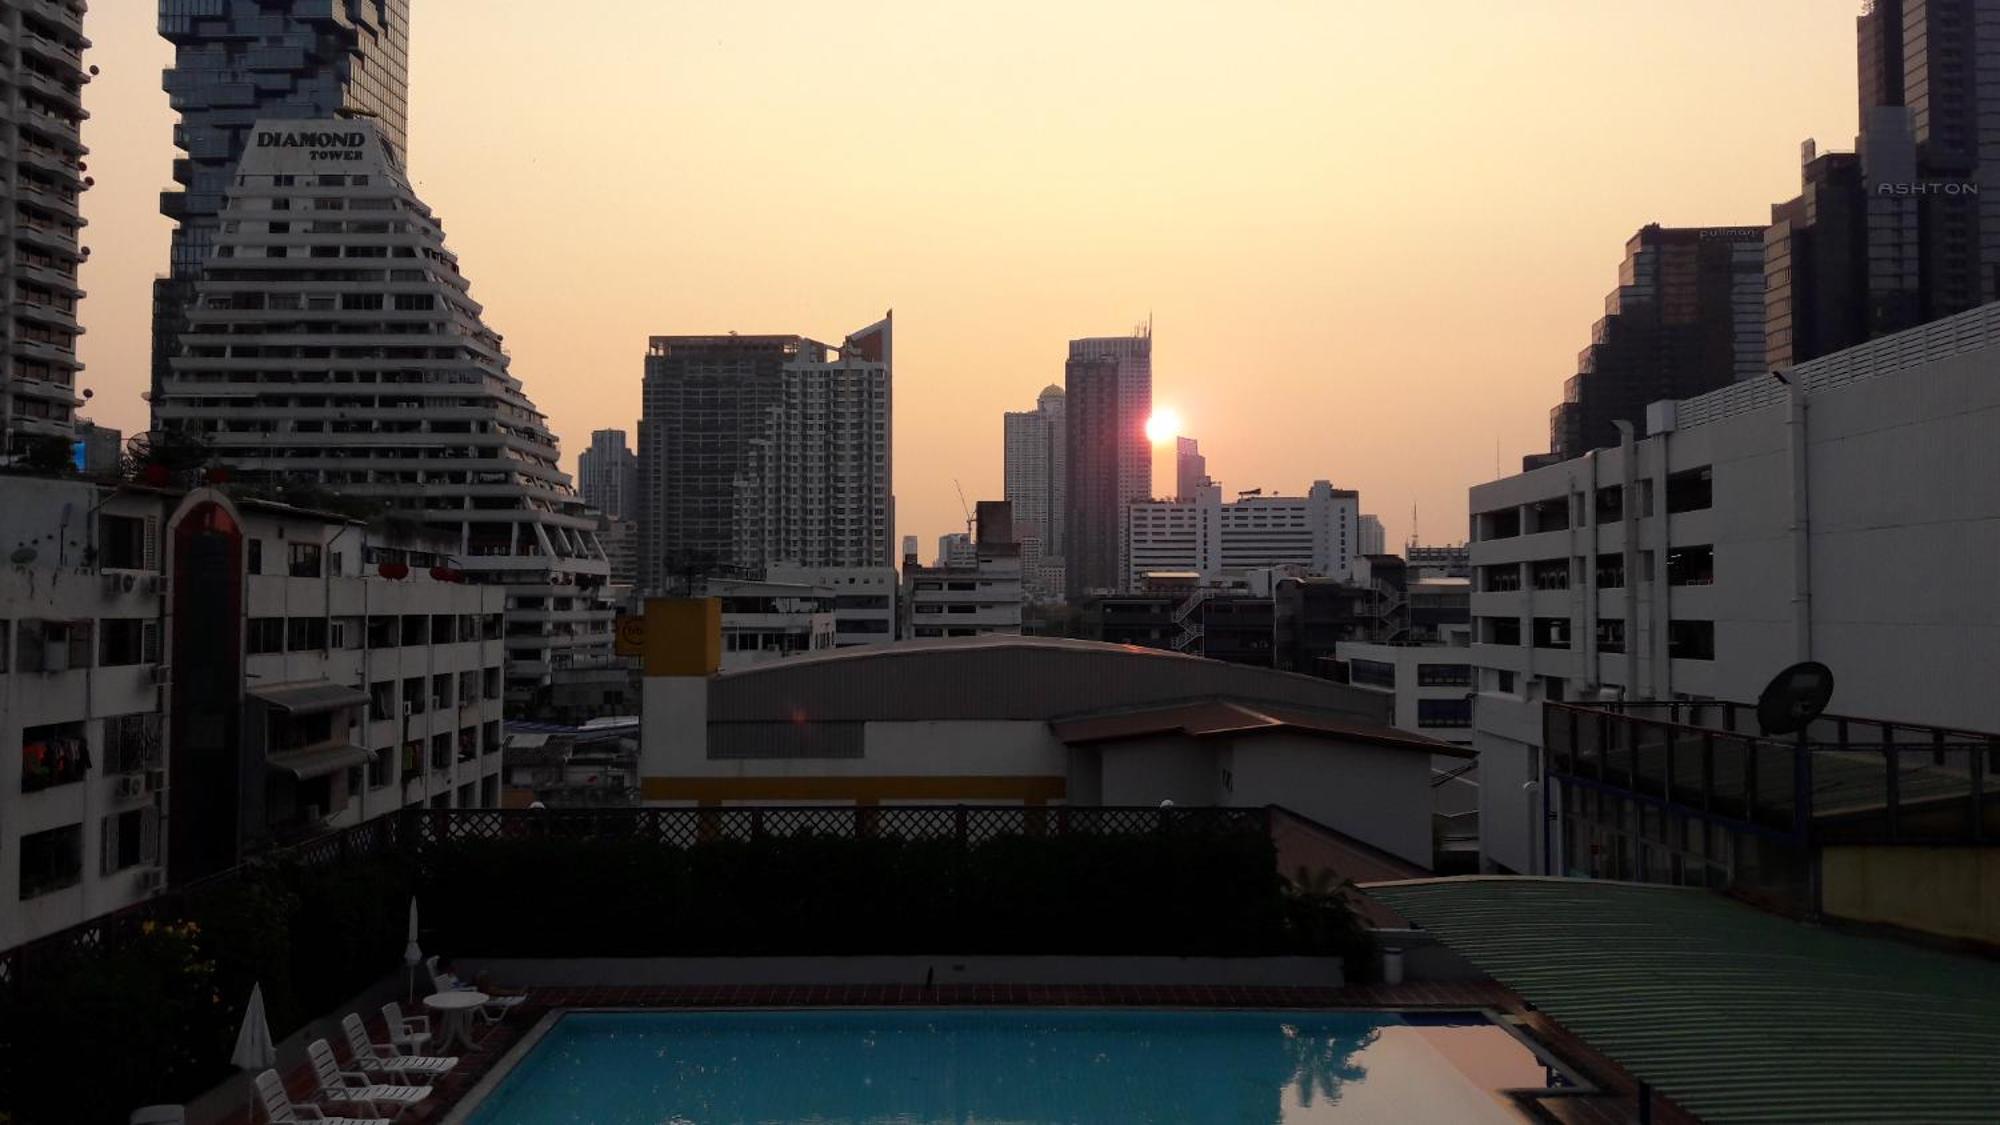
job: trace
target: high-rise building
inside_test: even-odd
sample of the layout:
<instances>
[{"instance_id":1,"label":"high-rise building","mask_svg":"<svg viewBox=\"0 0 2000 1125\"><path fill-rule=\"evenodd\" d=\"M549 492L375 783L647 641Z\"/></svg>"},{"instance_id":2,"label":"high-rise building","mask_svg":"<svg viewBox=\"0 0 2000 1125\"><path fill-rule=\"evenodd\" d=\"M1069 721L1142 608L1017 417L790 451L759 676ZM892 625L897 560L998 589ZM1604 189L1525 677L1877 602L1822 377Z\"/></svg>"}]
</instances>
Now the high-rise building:
<instances>
[{"instance_id":1,"label":"high-rise building","mask_svg":"<svg viewBox=\"0 0 2000 1125\"><path fill-rule=\"evenodd\" d=\"M848 336L838 348L803 347L780 368L778 400L768 409L762 432L751 440L744 470L735 483L734 564L743 570L760 572L774 563L818 567L890 566L894 549L891 438L893 344L891 315Z\"/></svg>"},{"instance_id":2,"label":"high-rise building","mask_svg":"<svg viewBox=\"0 0 2000 1125\"><path fill-rule=\"evenodd\" d=\"M1191 437L1177 436L1176 441L1176 491L1173 498L1184 501L1191 500L1196 496L1196 490L1208 480L1205 457L1200 454L1197 440Z\"/></svg>"},{"instance_id":3,"label":"high-rise building","mask_svg":"<svg viewBox=\"0 0 2000 1125\"><path fill-rule=\"evenodd\" d=\"M1358 555L1382 555L1386 553L1386 531L1378 516L1370 514L1361 514L1358 518Z\"/></svg>"},{"instance_id":4,"label":"high-rise building","mask_svg":"<svg viewBox=\"0 0 2000 1125\"><path fill-rule=\"evenodd\" d=\"M1564 402L1550 411L1550 455L1529 461L1563 460L1618 443L1617 420L1643 429L1646 405L1657 400L1691 396L1729 383L1762 376L1765 370L1764 235L1762 227L1666 228L1653 224L1642 228L1628 241L1617 287L1606 297L1606 314L1592 329L1592 343L1579 354L1578 373L1566 381Z\"/></svg>"},{"instance_id":5,"label":"high-rise building","mask_svg":"<svg viewBox=\"0 0 2000 1125\"><path fill-rule=\"evenodd\" d=\"M1004 415L1004 496L1012 506L1016 537L1020 544L1025 590L1034 600L1058 600L1065 595L1060 583L1065 527L1066 451L1064 390L1052 384L1041 392L1034 411L1008 412Z\"/></svg>"},{"instance_id":6,"label":"high-rise building","mask_svg":"<svg viewBox=\"0 0 2000 1125\"><path fill-rule=\"evenodd\" d=\"M2000 297L2000 192L1982 196L1980 188L2000 178L2000 0L1873 0L1857 20L1860 121L1856 152L1821 154L1807 141L1801 196L1775 206L1766 254L1768 364L1780 368L1947 316Z\"/></svg>"},{"instance_id":7,"label":"high-rise building","mask_svg":"<svg viewBox=\"0 0 2000 1125\"><path fill-rule=\"evenodd\" d=\"M975 558L974 538L970 532L946 533L938 537L933 566L939 567L971 565Z\"/></svg>"},{"instance_id":8,"label":"high-rise building","mask_svg":"<svg viewBox=\"0 0 2000 1125\"><path fill-rule=\"evenodd\" d=\"M615 520L624 520L637 511L637 458L627 445L625 431L616 429L592 431L590 446L579 455L579 492L584 504Z\"/></svg>"},{"instance_id":9,"label":"high-rise building","mask_svg":"<svg viewBox=\"0 0 2000 1125\"><path fill-rule=\"evenodd\" d=\"M155 282L152 390L160 394L185 327L185 311L202 268L210 261L231 176L249 144L254 124L263 119L309 120L352 115L369 119L382 137L403 152L407 137L408 0L318 0L312 3L274 4L267 0L159 0L159 33L175 46L174 64L164 72L163 86L180 119L174 129L174 143L186 154L174 162L173 177L179 188L161 194L161 212L174 221L168 274Z\"/></svg>"},{"instance_id":10,"label":"high-rise building","mask_svg":"<svg viewBox=\"0 0 2000 1125\"><path fill-rule=\"evenodd\" d=\"M1348 580L1361 542L1357 492L1333 488L1329 481L1316 481L1304 496L1243 495L1231 503L1222 503L1220 485L1200 484L1192 501L1143 501L1129 505L1127 556L1130 569L1123 588L1136 591L1149 585L1148 574L1197 574L1202 584L1211 585L1255 571L1279 567L1293 567L1311 576Z\"/></svg>"},{"instance_id":11,"label":"high-rise building","mask_svg":"<svg viewBox=\"0 0 2000 1125\"><path fill-rule=\"evenodd\" d=\"M38 438L69 440L78 405L75 339L82 332L75 313L83 291L77 286L78 231L86 224L79 211L79 194L87 187L80 161L87 151L80 141L82 86L90 80L82 65L82 52L91 45L81 32L86 4L0 0L0 105L5 111L0 127L0 171L10 199L4 222L6 276L1 280L8 311L0 335L0 464Z\"/></svg>"},{"instance_id":12,"label":"high-rise building","mask_svg":"<svg viewBox=\"0 0 2000 1125\"><path fill-rule=\"evenodd\" d=\"M211 258L195 285L186 334L154 406L155 428L197 435L239 476L311 495L318 490L383 505L391 514L442 529L455 541L454 566L473 580L507 586L508 609L520 613L507 635L507 701L524 706L546 682L552 669L609 656L611 612L604 587L609 568L595 537L596 523L558 467L558 440L510 370L499 335L486 326L437 219L409 186L400 152L367 118L259 122L226 196Z\"/></svg>"},{"instance_id":13,"label":"high-rise building","mask_svg":"<svg viewBox=\"0 0 2000 1125\"><path fill-rule=\"evenodd\" d=\"M1068 600L1079 604L1086 596L1120 590L1128 574L1125 531L1127 506L1151 497L1152 449L1144 428L1151 411L1152 343L1150 325L1129 337L1084 338L1071 341L1065 371L1065 529L1062 542Z\"/></svg>"},{"instance_id":14,"label":"high-rise building","mask_svg":"<svg viewBox=\"0 0 2000 1125\"><path fill-rule=\"evenodd\" d=\"M852 334L838 350L800 335L654 336L648 344L638 445L641 585L648 590L691 589L706 576L782 562L811 566L888 565L893 533L890 438L892 375L891 318Z\"/></svg>"}]
</instances>

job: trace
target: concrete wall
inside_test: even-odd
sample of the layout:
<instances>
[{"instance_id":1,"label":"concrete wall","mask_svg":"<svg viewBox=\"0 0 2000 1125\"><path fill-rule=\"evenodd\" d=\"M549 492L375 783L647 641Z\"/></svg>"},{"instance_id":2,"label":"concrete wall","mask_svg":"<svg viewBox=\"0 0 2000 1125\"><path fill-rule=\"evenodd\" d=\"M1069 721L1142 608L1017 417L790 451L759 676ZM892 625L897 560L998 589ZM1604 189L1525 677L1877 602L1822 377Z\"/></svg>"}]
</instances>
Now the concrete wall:
<instances>
[{"instance_id":1,"label":"concrete wall","mask_svg":"<svg viewBox=\"0 0 2000 1125\"><path fill-rule=\"evenodd\" d=\"M1990 848L1927 848L1905 847L1832 847L1822 850L1822 909L1831 916L1888 925L2000 946L2000 851Z\"/></svg>"},{"instance_id":2,"label":"concrete wall","mask_svg":"<svg viewBox=\"0 0 2000 1125\"><path fill-rule=\"evenodd\" d=\"M1179 805L1200 806L1221 803L1215 743L1203 743L1185 735L1165 734L1147 738L1137 738L1106 745L1100 750L1102 765L1101 803L1109 805L1157 805L1168 799Z\"/></svg>"},{"instance_id":3,"label":"concrete wall","mask_svg":"<svg viewBox=\"0 0 2000 1125\"><path fill-rule=\"evenodd\" d=\"M1237 737L1219 760L1227 775L1222 803L1239 806L1280 805L1428 869L1433 863L1429 756L1421 754L1278 731Z\"/></svg>"}]
</instances>

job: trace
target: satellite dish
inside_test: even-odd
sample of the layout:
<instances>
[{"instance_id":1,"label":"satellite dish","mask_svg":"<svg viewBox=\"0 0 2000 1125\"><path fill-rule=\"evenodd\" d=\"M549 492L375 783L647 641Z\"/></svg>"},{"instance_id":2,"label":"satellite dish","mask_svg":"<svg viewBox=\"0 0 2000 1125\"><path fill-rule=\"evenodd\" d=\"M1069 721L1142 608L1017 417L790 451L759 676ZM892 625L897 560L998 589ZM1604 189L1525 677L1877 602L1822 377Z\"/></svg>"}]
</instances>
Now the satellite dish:
<instances>
[{"instance_id":1,"label":"satellite dish","mask_svg":"<svg viewBox=\"0 0 2000 1125\"><path fill-rule=\"evenodd\" d=\"M10 555L10 561L17 565L25 565L35 560L38 553L34 547L25 545L16 548Z\"/></svg>"},{"instance_id":2,"label":"satellite dish","mask_svg":"<svg viewBox=\"0 0 2000 1125\"><path fill-rule=\"evenodd\" d=\"M1767 735L1791 734L1800 731L1824 711L1834 691L1834 675L1827 666L1818 662L1808 661L1793 665L1775 676L1759 697L1757 713L1762 732Z\"/></svg>"}]
</instances>

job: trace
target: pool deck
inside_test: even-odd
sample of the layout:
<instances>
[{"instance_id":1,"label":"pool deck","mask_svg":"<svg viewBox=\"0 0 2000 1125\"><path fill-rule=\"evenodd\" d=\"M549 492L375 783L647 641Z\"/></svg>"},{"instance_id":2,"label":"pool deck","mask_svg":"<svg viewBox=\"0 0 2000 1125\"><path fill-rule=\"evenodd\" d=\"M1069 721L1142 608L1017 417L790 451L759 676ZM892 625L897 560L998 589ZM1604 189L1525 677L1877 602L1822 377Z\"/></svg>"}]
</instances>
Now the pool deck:
<instances>
[{"instance_id":1,"label":"pool deck","mask_svg":"<svg viewBox=\"0 0 2000 1125\"><path fill-rule=\"evenodd\" d=\"M1246 986L1122 986L965 984L927 987L912 985L585 987L529 988L528 999L486 1034L453 1072L434 1086L435 1093L398 1120L409 1125L440 1122L548 1012L567 1008L697 1009L835 1007L955 1006L1398 1009L1490 1010L1526 1019L1525 1030L1598 1085L1601 1093L1538 1099L1522 1120L1556 1121L1568 1125L1622 1125L1639 1120L1631 1083L1613 1066L1532 1013L1509 990L1489 982L1408 982L1396 985L1358 984L1334 988ZM303 1102L314 1087L309 1069L303 1065L285 1075L288 1088ZM1656 1102L1652 1120L1662 1125L1689 1125L1694 1119ZM261 1111L254 1119L238 1108L215 1125L262 1125ZM379 1041L386 1037L379 1019L368 1019L370 1035Z\"/></svg>"}]
</instances>

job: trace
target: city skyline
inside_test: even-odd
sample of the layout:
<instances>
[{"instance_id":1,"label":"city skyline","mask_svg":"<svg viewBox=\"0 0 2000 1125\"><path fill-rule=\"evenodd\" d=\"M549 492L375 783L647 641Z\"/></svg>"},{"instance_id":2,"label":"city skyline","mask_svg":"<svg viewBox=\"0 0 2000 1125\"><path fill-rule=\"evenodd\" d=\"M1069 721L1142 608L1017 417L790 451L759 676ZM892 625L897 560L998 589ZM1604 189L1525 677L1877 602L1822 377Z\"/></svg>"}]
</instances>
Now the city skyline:
<instances>
[{"instance_id":1,"label":"city skyline","mask_svg":"<svg viewBox=\"0 0 2000 1125\"><path fill-rule=\"evenodd\" d=\"M1179 408L1220 478L1246 488L1329 475L1369 495L1399 544L1414 503L1428 541L1464 537L1464 483L1544 446L1547 408L1604 293L1610 252L1640 225L1755 224L1797 190L1799 141L1843 150L1856 132L1851 4L1679 5L1671 12L1545 3L1492 14L1470 5L1420 42L1406 16L1380 12L1266 13L1228 24L1165 8L1141 25L1116 13L1022 9L1006 24L905 8L844 20L802 10L797 33L834 51L889 36L900 48L884 71L836 91L744 62L760 20L732 12L660 18L650 5L605 3L571 15L570 37L537 36L526 6L429 1L411 13L411 168L418 189L452 220L451 246L480 263L481 296L574 465L592 430L636 426L640 350L649 334L832 328L861 308L897 307L904 325L897 422L897 529L929 537L962 523L953 478L972 496L1001 495L1000 415L1055 379L1066 339L1119 332L1152 312L1159 330L1156 400ZM142 431L151 281L168 263L157 191L171 186L171 116L158 78L173 56L148 10L93 10L85 142L92 146L81 350L95 421ZM862 158L815 162L802 193L791 180L796 144L845 134L870 115L891 140ZM1067 77L1065 61L1116 36L1135 47L1111 86ZM752 135L760 148L749 189L705 173L705 157L736 160ZM1599 96L1647 68L1701 76L1668 89ZM626 134L646 118L694 124L677 146L648 146ZM1071 166L1092 145L1132 170L1097 181ZM686 58L675 76L649 73L638 60L666 49ZM1022 65L1052 73L1047 89L1019 95L1012 74ZM491 75L517 66L551 74L545 83L496 83ZM797 253L844 261L837 271L796 271ZM1212 50L1209 77L1190 86L1175 76ZM519 224L535 213L586 215L583 224ZM1443 67L1478 44L1478 67ZM641 112L592 113L613 98Z\"/></svg>"}]
</instances>

